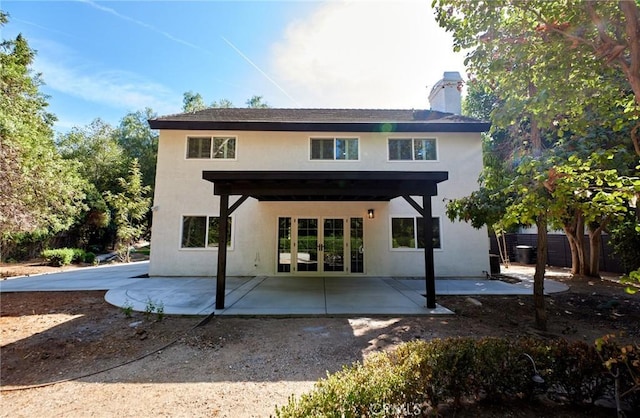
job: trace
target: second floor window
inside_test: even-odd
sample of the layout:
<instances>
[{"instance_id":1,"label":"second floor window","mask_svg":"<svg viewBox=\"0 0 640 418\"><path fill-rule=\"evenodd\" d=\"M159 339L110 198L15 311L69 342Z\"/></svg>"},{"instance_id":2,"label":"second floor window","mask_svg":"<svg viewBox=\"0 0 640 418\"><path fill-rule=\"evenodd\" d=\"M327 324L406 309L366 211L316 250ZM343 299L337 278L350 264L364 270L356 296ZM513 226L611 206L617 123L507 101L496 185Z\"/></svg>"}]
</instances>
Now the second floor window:
<instances>
[{"instance_id":1,"label":"second floor window","mask_svg":"<svg viewBox=\"0 0 640 418\"><path fill-rule=\"evenodd\" d=\"M358 138L311 138L311 147L310 156L311 160L358 160L359 151L358 150Z\"/></svg>"},{"instance_id":2,"label":"second floor window","mask_svg":"<svg viewBox=\"0 0 640 418\"><path fill-rule=\"evenodd\" d=\"M196 137L187 137L187 159L235 159L236 155L236 137L217 137L200 136Z\"/></svg>"},{"instance_id":3,"label":"second floor window","mask_svg":"<svg viewBox=\"0 0 640 418\"><path fill-rule=\"evenodd\" d=\"M437 160L436 149L436 138L390 138L388 141L389 160L395 161L398 160L403 160L432 161Z\"/></svg>"}]
</instances>

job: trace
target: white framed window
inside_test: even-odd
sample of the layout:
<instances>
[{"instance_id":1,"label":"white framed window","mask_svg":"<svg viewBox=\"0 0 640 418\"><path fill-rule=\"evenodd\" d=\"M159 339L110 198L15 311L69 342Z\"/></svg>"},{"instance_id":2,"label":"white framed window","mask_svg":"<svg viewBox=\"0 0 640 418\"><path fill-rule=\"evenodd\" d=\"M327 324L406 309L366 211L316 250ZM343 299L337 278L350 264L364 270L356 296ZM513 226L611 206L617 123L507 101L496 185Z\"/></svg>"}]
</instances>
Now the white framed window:
<instances>
[{"instance_id":1,"label":"white framed window","mask_svg":"<svg viewBox=\"0 0 640 418\"><path fill-rule=\"evenodd\" d=\"M187 159L207 159L211 158L211 137L187 137Z\"/></svg>"},{"instance_id":2,"label":"white framed window","mask_svg":"<svg viewBox=\"0 0 640 418\"><path fill-rule=\"evenodd\" d=\"M236 137L210 136L189 136L187 139L187 146L186 159L236 159L236 149L237 141Z\"/></svg>"},{"instance_id":3,"label":"white framed window","mask_svg":"<svg viewBox=\"0 0 640 418\"><path fill-rule=\"evenodd\" d=\"M189 249L190 248L195 249L214 248L218 248L219 244L219 237L218 233L219 217L215 216L182 216L181 248ZM232 225L233 227L232 217L229 217L228 231L227 236L227 248L232 248Z\"/></svg>"},{"instance_id":4,"label":"white framed window","mask_svg":"<svg viewBox=\"0 0 640 418\"><path fill-rule=\"evenodd\" d=\"M436 138L388 138L388 159L391 161L437 161Z\"/></svg>"},{"instance_id":5,"label":"white framed window","mask_svg":"<svg viewBox=\"0 0 640 418\"><path fill-rule=\"evenodd\" d=\"M421 249L425 248L424 237L424 219L421 217L405 217L391 217L391 249ZM440 218L432 217L433 235L433 249L441 249Z\"/></svg>"},{"instance_id":6,"label":"white framed window","mask_svg":"<svg viewBox=\"0 0 640 418\"><path fill-rule=\"evenodd\" d=\"M236 137L213 137L213 152L212 154L214 159L236 159Z\"/></svg>"},{"instance_id":7,"label":"white framed window","mask_svg":"<svg viewBox=\"0 0 640 418\"><path fill-rule=\"evenodd\" d=\"M358 138L310 138L310 160L359 160L359 143Z\"/></svg>"}]
</instances>

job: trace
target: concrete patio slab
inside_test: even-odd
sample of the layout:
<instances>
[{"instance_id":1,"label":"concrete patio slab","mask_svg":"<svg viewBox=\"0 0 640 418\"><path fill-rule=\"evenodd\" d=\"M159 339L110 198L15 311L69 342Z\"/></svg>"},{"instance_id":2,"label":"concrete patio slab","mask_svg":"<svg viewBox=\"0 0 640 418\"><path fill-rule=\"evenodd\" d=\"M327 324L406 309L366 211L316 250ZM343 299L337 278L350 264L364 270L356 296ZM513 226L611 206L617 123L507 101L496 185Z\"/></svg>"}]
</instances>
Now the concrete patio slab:
<instances>
[{"instance_id":1,"label":"concrete patio slab","mask_svg":"<svg viewBox=\"0 0 640 418\"><path fill-rule=\"evenodd\" d=\"M17 278L0 281L0 292L107 290L105 298L111 304L121 307L130 306L137 311L144 311L150 303L164 308L164 314L207 315L215 311L215 315L243 316L270 315L288 316L305 315L427 315L452 314L450 310L439 305L434 309L426 309L425 279L365 277L283 277L227 277L225 293L225 309L215 310L215 278L189 277L144 277L148 271L148 262L140 262L79 269L57 273ZM532 294L533 279L531 274L518 272L520 283L512 284L495 280L459 279L436 279L436 295L521 295ZM566 285L550 280L545 280L545 292L550 293L568 290Z\"/></svg>"}]
</instances>

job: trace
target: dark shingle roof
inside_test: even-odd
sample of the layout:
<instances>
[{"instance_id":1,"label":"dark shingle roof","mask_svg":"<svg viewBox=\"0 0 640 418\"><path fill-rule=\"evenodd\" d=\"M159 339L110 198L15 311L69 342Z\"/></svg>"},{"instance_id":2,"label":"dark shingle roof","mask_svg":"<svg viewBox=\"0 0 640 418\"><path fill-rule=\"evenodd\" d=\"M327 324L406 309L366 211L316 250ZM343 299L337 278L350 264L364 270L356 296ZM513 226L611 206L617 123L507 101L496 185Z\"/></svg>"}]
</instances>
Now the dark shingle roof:
<instances>
[{"instance_id":1,"label":"dark shingle roof","mask_svg":"<svg viewBox=\"0 0 640 418\"><path fill-rule=\"evenodd\" d=\"M153 129L185 129L189 130L204 129L229 130L314 131L400 131L436 131L481 132L488 130L489 124L472 118L431 110L395 109L308 109L268 108L264 109L248 108L210 108L199 111L159 117L148 122Z\"/></svg>"}]
</instances>

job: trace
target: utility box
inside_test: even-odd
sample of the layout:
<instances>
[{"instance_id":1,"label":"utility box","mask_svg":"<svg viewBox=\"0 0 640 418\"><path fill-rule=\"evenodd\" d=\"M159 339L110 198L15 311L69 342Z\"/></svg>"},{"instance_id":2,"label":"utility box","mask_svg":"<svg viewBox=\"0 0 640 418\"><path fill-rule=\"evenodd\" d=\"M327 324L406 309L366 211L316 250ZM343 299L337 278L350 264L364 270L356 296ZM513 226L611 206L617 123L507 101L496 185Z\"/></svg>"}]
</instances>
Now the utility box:
<instances>
[{"instance_id":1,"label":"utility box","mask_svg":"<svg viewBox=\"0 0 640 418\"><path fill-rule=\"evenodd\" d=\"M500 274L500 255L491 254L489 255L490 259L490 274L492 275L496 275Z\"/></svg>"},{"instance_id":2,"label":"utility box","mask_svg":"<svg viewBox=\"0 0 640 418\"><path fill-rule=\"evenodd\" d=\"M533 264L535 259L534 247L526 245L517 245L516 248L518 262L524 264Z\"/></svg>"}]
</instances>

